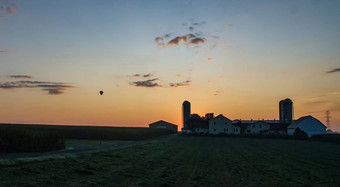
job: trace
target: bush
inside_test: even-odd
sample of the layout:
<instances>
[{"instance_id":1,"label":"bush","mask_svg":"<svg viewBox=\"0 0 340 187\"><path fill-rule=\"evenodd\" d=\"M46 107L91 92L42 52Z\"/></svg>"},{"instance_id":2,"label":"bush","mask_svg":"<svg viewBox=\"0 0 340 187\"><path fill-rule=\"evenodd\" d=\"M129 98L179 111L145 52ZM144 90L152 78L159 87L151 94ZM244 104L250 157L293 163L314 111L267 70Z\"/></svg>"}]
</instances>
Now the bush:
<instances>
[{"instance_id":1,"label":"bush","mask_svg":"<svg viewBox=\"0 0 340 187\"><path fill-rule=\"evenodd\" d=\"M52 133L48 133L36 132L26 130L4 127L0 127L0 153L4 153L27 152L43 152L57 150L65 148L65 144L63 138L62 138L56 134Z\"/></svg>"}]
</instances>

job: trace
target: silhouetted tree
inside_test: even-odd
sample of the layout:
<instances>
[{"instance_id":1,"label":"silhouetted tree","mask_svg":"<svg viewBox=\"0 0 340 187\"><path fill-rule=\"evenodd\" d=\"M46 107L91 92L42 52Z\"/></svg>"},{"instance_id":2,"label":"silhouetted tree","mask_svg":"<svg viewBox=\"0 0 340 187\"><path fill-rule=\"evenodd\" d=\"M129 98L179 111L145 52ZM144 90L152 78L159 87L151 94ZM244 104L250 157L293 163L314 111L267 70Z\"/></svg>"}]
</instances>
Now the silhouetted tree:
<instances>
[{"instance_id":1,"label":"silhouetted tree","mask_svg":"<svg viewBox=\"0 0 340 187\"><path fill-rule=\"evenodd\" d=\"M299 128L297 128L294 133L294 135L296 138L303 139L308 138L308 135L303 131Z\"/></svg>"},{"instance_id":2,"label":"silhouetted tree","mask_svg":"<svg viewBox=\"0 0 340 187\"><path fill-rule=\"evenodd\" d=\"M206 113L204 119L205 121L210 122L208 121L214 118L214 113Z\"/></svg>"}]
</instances>

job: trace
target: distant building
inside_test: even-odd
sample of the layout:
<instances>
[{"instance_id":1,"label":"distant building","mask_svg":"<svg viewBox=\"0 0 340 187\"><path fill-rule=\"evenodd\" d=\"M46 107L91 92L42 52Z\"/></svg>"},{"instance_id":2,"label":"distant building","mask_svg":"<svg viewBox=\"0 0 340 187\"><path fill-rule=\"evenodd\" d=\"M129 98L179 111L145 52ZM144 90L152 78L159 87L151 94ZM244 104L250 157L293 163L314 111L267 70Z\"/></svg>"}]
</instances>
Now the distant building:
<instances>
[{"instance_id":1,"label":"distant building","mask_svg":"<svg viewBox=\"0 0 340 187\"><path fill-rule=\"evenodd\" d=\"M174 124L161 120L150 124L149 123L149 128L154 128L167 129L173 131L175 133L177 133L178 129L178 126Z\"/></svg>"},{"instance_id":2,"label":"distant building","mask_svg":"<svg viewBox=\"0 0 340 187\"><path fill-rule=\"evenodd\" d=\"M231 123L234 125L236 125L240 127L241 129L241 134L264 134L262 133L269 134L280 134L282 135L287 134L287 127L292 123L288 122L284 122L277 120L235 120ZM269 130L268 128L269 125Z\"/></svg>"},{"instance_id":3,"label":"distant building","mask_svg":"<svg viewBox=\"0 0 340 187\"><path fill-rule=\"evenodd\" d=\"M266 131L269 131L270 129L270 124L263 121L258 121L256 122L252 123L254 124L249 124L247 127L246 133L249 134L260 134Z\"/></svg>"},{"instance_id":4,"label":"distant building","mask_svg":"<svg viewBox=\"0 0 340 187\"><path fill-rule=\"evenodd\" d=\"M189 119L191 115L191 105L189 101L184 101L182 105L183 119L183 129L188 129L188 125L186 123Z\"/></svg>"},{"instance_id":5,"label":"distant building","mask_svg":"<svg viewBox=\"0 0 340 187\"><path fill-rule=\"evenodd\" d=\"M240 134L241 131L239 126L233 125L231 120L221 114L216 117L210 120L209 123L209 134Z\"/></svg>"},{"instance_id":6,"label":"distant building","mask_svg":"<svg viewBox=\"0 0 340 187\"><path fill-rule=\"evenodd\" d=\"M281 122L292 122L293 118L293 104L292 100L291 100L288 98L284 99L286 100L281 100L279 103L279 118Z\"/></svg>"},{"instance_id":7,"label":"distant building","mask_svg":"<svg viewBox=\"0 0 340 187\"><path fill-rule=\"evenodd\" d=\"M315 118L311 116L305 116L300 118L293 123L287 127L288 134L290 135L294 135L296 132L301 131L305 132L308 136L309 137L311 137L313 135L321 134L325 134L326 133L326 129L327 127L318 120Z\"/></svg>"}]
</instances>

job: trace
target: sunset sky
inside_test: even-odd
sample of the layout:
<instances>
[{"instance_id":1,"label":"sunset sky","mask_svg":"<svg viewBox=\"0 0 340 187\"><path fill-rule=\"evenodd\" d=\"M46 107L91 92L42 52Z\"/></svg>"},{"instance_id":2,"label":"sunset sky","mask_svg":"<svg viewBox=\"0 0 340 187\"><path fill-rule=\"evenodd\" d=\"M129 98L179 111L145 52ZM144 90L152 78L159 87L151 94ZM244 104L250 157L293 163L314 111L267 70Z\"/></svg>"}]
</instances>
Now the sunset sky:
<instances>
[{"instance_id":1,"label":"sunset sky","mask_svg":"<svg viewBox=\"0 0 340 187\"><path fill-rule=\"evenodd\" d=\"M56 1L36 0L0 0L0 123L27 123L83 125L138 126L145 127L150 123L161 119L182 126L181 106L184 100L191 101L192 113L204 114L210 112L222 114L231 119L279 119L278 106L281 99L290 98L294 103L294 119L310 114L326 124L325 112L329 110L331 114L331 129L340 132L340 0L319 1L315 0L262 1L228 0L207 1L183 0L173 1L155 0L116 0L60 0ZM100 90L104 91L103 95L98 94Z\"/></svg>"}]
</instances>

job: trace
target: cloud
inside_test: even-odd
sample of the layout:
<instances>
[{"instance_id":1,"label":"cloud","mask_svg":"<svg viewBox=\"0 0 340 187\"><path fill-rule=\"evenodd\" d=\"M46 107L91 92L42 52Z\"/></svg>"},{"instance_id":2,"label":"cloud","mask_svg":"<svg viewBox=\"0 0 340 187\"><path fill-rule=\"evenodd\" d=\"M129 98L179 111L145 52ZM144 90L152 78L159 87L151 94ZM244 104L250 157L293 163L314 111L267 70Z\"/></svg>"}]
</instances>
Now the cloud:
<instances>
[{"instance_id":1,"label":"cloud","mask_svg":"<svg viewBox=\"0 0 340 187\"><path fill-rule=\"evenodd\" d=\"M216 92L215 90L214 96L218 96L221 92L217 90Z\"/></svg>"},{"instance_id":2,"label":"cloud","mask_svg":"<svg viewBox=\"0 0 340 187\"><path fill-rule=\"evenodd\" d=\"M136 86L137 87L149 87L147 88L154 87L163 87L160 85L156 82L154 82L160 80L157 78L153 78L155 79L151 79L143 81L136 81L129 84Z\"/></svg>"},{"instance_id":3,"label":"cloud","mask_svg":"<svg viewBox=\"0 0 340 187\"><path fill-rule=\"evenodd\" d=\"M150 73L146 74L142 75L144 74L135 74L131 76L133 77L144 77L145 78L155 76L153 74Z\"/></svg>"},{"instance_id":4,"label":"cloud","mask_svg":"<svg viewBox=\"0 0 340 187\"><path fill-rule=\"evenodd\" d=\"M197 45L201 43L204 43L205 39L203 38L194 38L196 39L192 39L189 43L189 45Z\"/></svg>"},{"instance_id":5,"label":"cloud","mask_svg":"<svg viewBox=\"0 0 340 187\"><path fill-rule=\"evenodd\" d=\"M16 81L12 82L8 82L0 83L0 89L10 89L29 88L39 88L44 91L46 91L51 95L58 95L64 93L64 89L65 90L69 88L74 88L74 86L69 85L65 83L58 82L54 82L36 81Z\"/></svg>"},{"instance_id":6,"label":"cloud","mask_svg":"<svg viewBox=\"0 0 340 187\"><path fill-rule=\"evenodd\" d=\"M184 74L177 74L175 75L179 77L180 76L184 76Z\"/></svg>"},{"instance_id":7,"label":"cloud","mask_svg":"<svg viewBox=\"0 0 340 187\"><path fill-rule=\"evenodd\" d=\"M9 51L6 50L0 50L0 53L5 53Z\"/></svg>"},{"instance_id":8,"label":"cloud","mask_svg":"<svg viewBox=\"0 0 340 187\"><path fill-rule=\"evenodd\" d=\"M202 22L196 22L191 24L196 26L199 25L203 25L207 22L204 21L200 21Z\"/></svg>"},{"instance_id":9,"label":"cloud","mask_svg":"<svg viewBox=\"0 0 340 187\"><path fill-rule=\"evenodd\" d=\"M138 87L143 87L150 88L154 87L171 88L171 87L176 88L182 86L190 86L191 81L189 80L184 81L180 82L172 83L165 83L157 77L156 78L144 80L137 80L129 83L132 85ZM154 75L150 73L148 74L143 75L141 74L134 74L139 76L132 76L136 78L138 77L143 78L153 77ZM182 74L176 74L176 76L185 76Z\"/></svg>"},{"instance_id":10,"label":"cloud","mask_svg":"<svg viewBox=\"0 0 340 187\"><path fill-rule=\"evenodd\" d=\"M0 3L0 17L4 15L3 14L7 13L8 14L12 15L15 14L16 9L17 11L18 5L15 3L11 3L10 0L1 0Z\"/></svg>"},{"instance_id":11,"label":"cloud","mask_svg":"<svg viewBox=\"0 0 340 187\"><path fill-rule=\"evenodd\" d=\"M27 75L11 75L8 77L13 78L26 79L30 79L34 77Z\"/></svg>"},{"instance_id":12,"label":"cloud","mask_svg":"<svg viewBox=\"0 0 340 187\"><path fill-rule=\"evenodd\" d=\"M178 44L182 41L186 42L187 41L187 37L185 36L179 36L169 41L167 45L169 46L178 45L180 45Z\"/></svg>"},{"instance_id":13,"label":"cloud","mask_svg":"<svg viewBox=\"0 0 340 187\"><path fill-rule=\"evenodd\" d=\"M150 73L148 74L143 75L143 77L146 77L144 78L148 77L152 77L154 75Z\"/></svg>"},{"instance_id":14,"label":"cloud","mask_svg":"<svg viewBox=\"0 0 340 187\"><path fill-rule=\"evenodd\" d=\"M159 41L163 40L163 37L157 37L153 40L156 42L160 42Z\"/></svg>"},{"instance_id":15,"label":"cloud","mask_svg":"<svg viewBox=\"0 0 340 187\"><path fill-rule=\"evenodd\" d=\"M51 88L47 89L43 89L41 90L48 91L48 94L53 95L59 95L65 93L62 91L66 90L63 88Z\"/></svg>"},{"instance_id":16,"label":"cloud","mask_svg":"<svg viewBox=\"0 0 340 187\"><path fill-rule=\"evenodd\" d=\"M215 59L211 58L207 58L208 61L213 61Z\"/></svg>"},{"instance_id":17,"label":"cloud","mask_svg":"<svg viewBox=\"0 0 340 187\"><path fill-rule=\"evenodd\" d=\"M157 44L158 42L158 46L166 47L169 46L180 45L181 42L191 45L196 44L196 45L200 43L204 43L205 38L199 38L194 35L195 34L190 33L183 36L178 36L172 39L168 42L166 46L165 45L164 43L160 42L160 39L157 39L160 37L156 37L155 40ZM188 44L187 40L188 41L191 40Z\"/></svg>"},{"instance_id":18,"label":"cloud","mask_svg":"<svg viewBox=\"0 0 340 187\"><path fill-rule=\"evenodd\" d=\"M226 24L225 26L226 28L230 28L231 26L231 24Z\"/></svg>"},{"instance_id":19,"label":"cloud","mask_svg":"<svg viewBox=\"0 0 340 187\"><path fill-rule=\"evenodd\" d=\"M190 86L191 84L190 85L191 81L189 80L187 80L182 82L176 83L170 83L169 86L171 87L175 87L176 88L182 86Z\"/></svg>"},{"instance_id":20,"label":"cloud","mask_svg":"<svg viewBox=\"0 0 340 187\"><path fill-rule=\"evenodd\" d=\"M12 3L8 8L7 6L7 10L8 14L14 15L12 14L16 13L14 12L17 8L17 4L16 3Z\"/></svg>"},{"instance_id":21,"label":"cloud","mask_svg":"<svg viewBox=\"0 0 340 187\"><path fill-rule=\"evenodd\" d=\"M335 68L337 69L334 69L330 71L326 72L327 73L332 73L339 72L340 70L340 68Z\"/></svg>"}]
</instances>

